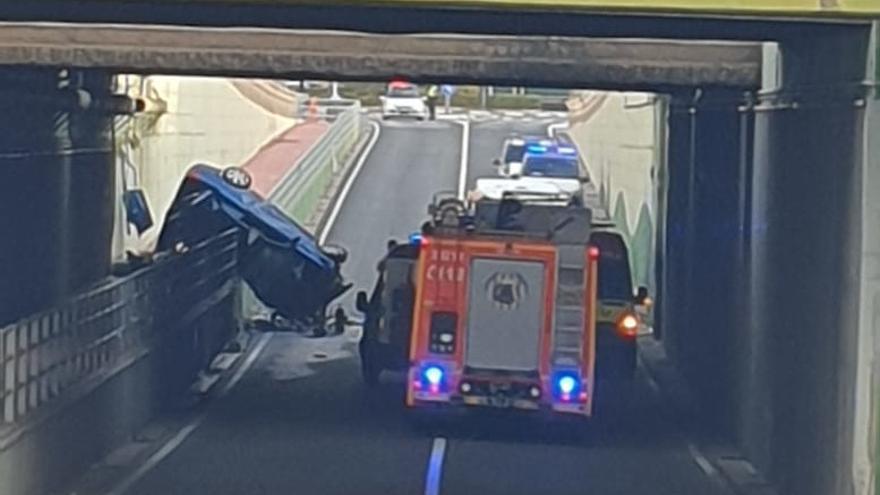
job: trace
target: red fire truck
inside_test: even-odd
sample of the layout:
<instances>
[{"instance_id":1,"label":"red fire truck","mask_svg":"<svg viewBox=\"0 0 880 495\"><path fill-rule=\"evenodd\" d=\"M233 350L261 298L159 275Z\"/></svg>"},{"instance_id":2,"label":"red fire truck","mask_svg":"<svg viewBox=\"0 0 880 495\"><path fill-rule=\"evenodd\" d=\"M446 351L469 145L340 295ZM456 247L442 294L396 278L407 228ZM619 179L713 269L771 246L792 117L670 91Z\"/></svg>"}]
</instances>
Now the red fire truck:
<instances>
[{"instance_id":1,"label":"red fire truck","mask_svg":"<svg viewBox=\"0 0 880 495\"><path fill-rule=\"evenodd\" d=\"M365 314L364 333L360 346L364 378L369 383L376 383L382 369L406 370L406 403L410 408L479 406L578 414L587 417L593 414L597 354L596 315L599 248L591 244L591 210L541 194L519 195L507 194L500 200L482 199L468 206L452 198L439 199L429 208L432 218L408 244L392 245L379 267L380 275L372 295L358 293L357 308Z\"/></svg>"}]
</instances>

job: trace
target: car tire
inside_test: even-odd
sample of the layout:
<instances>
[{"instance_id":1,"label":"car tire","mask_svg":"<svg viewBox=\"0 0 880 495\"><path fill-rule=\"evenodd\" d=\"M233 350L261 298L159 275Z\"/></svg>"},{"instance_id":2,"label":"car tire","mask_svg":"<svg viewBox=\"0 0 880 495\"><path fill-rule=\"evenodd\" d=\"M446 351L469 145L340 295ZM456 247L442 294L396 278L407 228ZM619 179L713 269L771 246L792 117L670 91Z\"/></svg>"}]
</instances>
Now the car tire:
<instances>
[{"instance_id":1,"label":"car tire","mask_svg":"<svg viewBox=\"0 0 880 495\"><path fill-rule=\"evenodd\" d=\"M252 177L247 171L240 167L227 167L221 171L221 177L226 183L238 189L248 190L252 184Z\"/></svg>"},{"instance_id":2,"label":"car tire","mask_svg":"<svg viewBox=\"0 0 880 495\"><path fill-rule=\"evenodd\" d=\"M362 338L359 344L359 348L361 368L361 373L365 384L369 387L374 387L379 384L382 367L378 360L376 349L376 344L365 334Z\"/></svg>"}]
</instances>

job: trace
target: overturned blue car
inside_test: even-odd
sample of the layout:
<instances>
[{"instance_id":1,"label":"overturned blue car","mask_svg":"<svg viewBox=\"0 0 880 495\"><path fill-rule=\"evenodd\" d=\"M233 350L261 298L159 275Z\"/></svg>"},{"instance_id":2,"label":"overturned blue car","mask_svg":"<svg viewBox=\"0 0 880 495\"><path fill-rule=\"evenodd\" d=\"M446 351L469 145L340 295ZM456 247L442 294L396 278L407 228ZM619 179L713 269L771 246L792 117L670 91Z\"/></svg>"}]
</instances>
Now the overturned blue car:
<instances>
[{"instance_id":1,"label":"overturned blue car","mask_svg":"<svg viewBox=\"0 0 880 495\"><path fill-rule=\"evenodd\" d=\"M237 168L220 169L199 163L188 171L168 213L157 244L157 251L180 250L233 228L238 228L241 233L239 262L241 275L262 302L290 321L323 319L327 305L351 287L342 278L340 268L348 254L341 248L320 247L311 234L271 203L250 189L251 178L244 170Z\"/></svg>"}]
</instances>

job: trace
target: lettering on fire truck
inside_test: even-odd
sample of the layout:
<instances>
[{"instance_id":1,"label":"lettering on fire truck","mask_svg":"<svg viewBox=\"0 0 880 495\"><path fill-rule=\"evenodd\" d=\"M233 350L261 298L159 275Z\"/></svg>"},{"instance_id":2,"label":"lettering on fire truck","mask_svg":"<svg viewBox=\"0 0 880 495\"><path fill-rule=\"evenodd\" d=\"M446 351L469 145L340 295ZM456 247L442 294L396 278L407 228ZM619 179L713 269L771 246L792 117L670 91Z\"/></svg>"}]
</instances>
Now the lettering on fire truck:
<instances>
[{"instance_id":1,"label":"lettering on fire truck","mask_svg":"<svg viewBox=\"0 0 880 495\"><path fill-rule=\"evenodd\" d=\"M426 281L433 281L463 283L465 279L466 272L464 264L465 262L465 253L457 250L445 249L431 250L430 260L425 272Z\"/></svg>"}]
</instances>

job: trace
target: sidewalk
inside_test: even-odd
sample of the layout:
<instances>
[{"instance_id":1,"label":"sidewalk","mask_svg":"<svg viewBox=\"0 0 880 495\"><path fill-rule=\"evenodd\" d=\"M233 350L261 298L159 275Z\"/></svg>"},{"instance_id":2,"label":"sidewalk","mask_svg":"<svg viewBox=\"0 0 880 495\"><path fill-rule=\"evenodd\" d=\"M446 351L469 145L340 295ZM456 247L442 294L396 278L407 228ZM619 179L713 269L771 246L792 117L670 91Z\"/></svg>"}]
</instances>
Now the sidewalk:
<instances>
[{"instance_id":1,"label":"sidewalk","mask_svg":"<svg viewBox=\"0 0 880 495\"><path fill-rule=\"evenodd\" d=\"M291 169L295 167L311 148L329 128L329 124L322 121L317 121L298 124L281 133L261 147L243 166L251 175L253 179L252 189L266 198L275 186Z\"/></svg>"}]
</instances>

